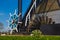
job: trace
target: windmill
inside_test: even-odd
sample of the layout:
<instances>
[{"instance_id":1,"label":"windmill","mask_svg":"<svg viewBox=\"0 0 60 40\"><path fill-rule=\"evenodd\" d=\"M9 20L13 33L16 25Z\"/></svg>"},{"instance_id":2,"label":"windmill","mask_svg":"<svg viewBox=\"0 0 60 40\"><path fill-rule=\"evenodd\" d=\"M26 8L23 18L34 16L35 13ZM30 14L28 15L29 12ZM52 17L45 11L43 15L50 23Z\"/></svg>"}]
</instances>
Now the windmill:
<instances>
[{"instance_id":1,"label":"windmill","mask_svg":"<svg viewBox=\"0 0 60 40\"><path fill-rule=\"evenodd\" d=\"M15 14L17 13L16 9L13 15L10 13L10 17L8 21L8 27L9 27L11 31L10 30L10 34L12 34L13 30L16 30L17 33L18 31L17 27L18 23L18 19L19 15Z\"/></svg>"},{"instance_id":2,"label":"windmill","mask_svg":"<svg viewBox=\"0 0 60 40\"><path fill-rule=\"evenodd\" d=\"M32 13L33 15L31 16L32 17L30 21L29 26L28 26L28 30L30 30L29 28L31 28L32 29L34 27L35 30L35 25L37 25L37 26L39 27L40 25L43 25L43 24L56 24L56 23L60 23L59 13L60 14L60 7L59 4L60 4L60 0L44 0L37 6L36 10L34 11L34 13ZM39 21L40 21L40 24L39 24ZM58 16L56 14L58 14ZM34 23L35 20L35 23ZM35 23L37 23L35 24ZM59 2L59 3L58 3ZM36 3L37 4L37 3ZM34 25L34 26L33 25ZM39 26L38 26L39 25Z\"/></svg>"}]
</instances>

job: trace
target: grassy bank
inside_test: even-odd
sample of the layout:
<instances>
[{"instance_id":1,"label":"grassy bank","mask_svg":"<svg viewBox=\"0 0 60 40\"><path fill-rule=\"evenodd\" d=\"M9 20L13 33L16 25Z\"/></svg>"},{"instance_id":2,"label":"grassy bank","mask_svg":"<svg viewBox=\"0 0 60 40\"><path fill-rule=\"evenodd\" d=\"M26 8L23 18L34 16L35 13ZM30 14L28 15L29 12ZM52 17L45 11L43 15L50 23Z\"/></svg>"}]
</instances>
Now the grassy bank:
<instances>
[{"instance_id":1,"label":"grassy bank","mask_svg":"<svg viewBox=\"0 0 60 40\"><path fill-rule=\"evenodd\" d=\"M0 40L60 40L60 36L39 36L41 37L33 36L0 36Z\"/></svg>"}]
</instances>

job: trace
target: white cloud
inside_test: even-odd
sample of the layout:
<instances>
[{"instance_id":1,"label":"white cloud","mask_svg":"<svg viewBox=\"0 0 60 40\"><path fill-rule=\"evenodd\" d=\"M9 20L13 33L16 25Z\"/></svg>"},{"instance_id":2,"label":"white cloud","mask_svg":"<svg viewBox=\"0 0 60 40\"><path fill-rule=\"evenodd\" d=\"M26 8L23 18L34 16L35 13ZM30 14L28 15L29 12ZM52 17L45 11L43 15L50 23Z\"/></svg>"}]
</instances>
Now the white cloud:
<instances>
[{"instance_id":1,"label":"white cloud","mask_svg":"<svg viewBox=\"0 0 60 40\"><path fill-rule=\"evenodd\" d=\"M0 13L0 15L5 15L1 13Z\"/></svg>"},{"instance_id":2,"label":"white cloud","mask_svg":"<svg viewBox=\"0 0 60 40\"><path fill-rule=\"evenodd\" d=\"M5 15L2 13L0 13L0 16Z\"/></svg>"}]
</instances>

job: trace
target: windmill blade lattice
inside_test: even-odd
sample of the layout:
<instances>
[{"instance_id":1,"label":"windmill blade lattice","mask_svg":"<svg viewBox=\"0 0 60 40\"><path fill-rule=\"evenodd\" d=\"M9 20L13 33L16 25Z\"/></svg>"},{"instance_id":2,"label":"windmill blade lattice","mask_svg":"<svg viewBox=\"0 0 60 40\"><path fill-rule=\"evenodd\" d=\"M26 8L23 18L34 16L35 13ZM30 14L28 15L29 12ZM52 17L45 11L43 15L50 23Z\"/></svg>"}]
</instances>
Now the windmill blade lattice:
<instances>
[{"instance_id":1,"label":"windmill blade lattice","mask_svg":"<svg viewBox=\"0 0 60 40\"><path fill-rule=\"evenodd\" d=\"M18 15L16 13L16 9L15 12L12 16L10 12L10 17L8 23L10 25L8 25L11 30L11 31L16 30L17 32L16 28L17 30L18 20Z\"/></svg>"}]
</instances>

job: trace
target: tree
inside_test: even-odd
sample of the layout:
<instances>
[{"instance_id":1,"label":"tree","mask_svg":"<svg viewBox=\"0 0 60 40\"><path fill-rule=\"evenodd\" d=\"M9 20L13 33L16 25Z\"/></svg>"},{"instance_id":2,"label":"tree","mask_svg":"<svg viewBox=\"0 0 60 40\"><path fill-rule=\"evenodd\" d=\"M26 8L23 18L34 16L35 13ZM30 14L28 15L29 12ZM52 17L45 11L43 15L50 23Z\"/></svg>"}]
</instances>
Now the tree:
<instances>
[{"instance_id":1,"label":"tree","mask_svg":"<svg viewBox=\"0 0 60 40\"><path fill-rule=\"evenodd\" d=\"M2 26L4 26L3 23L0 22L0 29L1 29L5 28Z\"/></svg>"}]
</instances>

